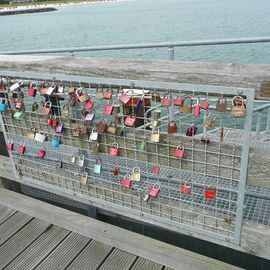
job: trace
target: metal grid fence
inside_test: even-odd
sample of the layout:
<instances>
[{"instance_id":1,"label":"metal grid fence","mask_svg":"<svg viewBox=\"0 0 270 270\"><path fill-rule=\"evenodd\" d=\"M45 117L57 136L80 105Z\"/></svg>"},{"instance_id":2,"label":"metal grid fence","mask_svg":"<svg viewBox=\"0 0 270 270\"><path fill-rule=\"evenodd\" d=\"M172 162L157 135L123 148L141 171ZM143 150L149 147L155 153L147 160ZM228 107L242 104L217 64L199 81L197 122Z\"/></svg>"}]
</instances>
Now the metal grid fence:
<instances>
[{"instance_id":1,"label":"metal grid fence","mask_svg":"<svg viewBox=\"0 0 270 270\"><path fill-rule=\"evenodd\" d=\"M45 187L81 198L87 201L104 204L108 207L122 211L123 214L144 217L144 221L160 225L164 224L239 244L240 240L243 211L245 186L250 135L254 92L252 89L242 89L195 85L151 82L118 80L69 76L46 76L37 74L3 80L4 88L2 92L10 107L7 112L2 112L2 122L7 142L12 139L14 150L10 152L19 182L28 183L37 187ZM194 117L194 109L197 101L207 99L213 104L222 96L229 98L241 94L247 102L246 117L242 119L230 117L230 104L227 112L216 112L213 106L206 110L200 109L200 116ZM94 121L86 121L82 113L85 103L77 101L75 107L69 107L69 114L65 116L61 113L71 95L67 93L71 85L85 92L95 104L93 109L87 112L96 114ZM50 144L55 135L55 127L48 126L48 116L43 114L41 109L43 100L54 101L51 117L64 125L64 131L60 134L61 145L56 148ZM190 96L193 103L191 113L183 113L178 106L162 106L156 96L160 94L161 100L166 93L172 94L172 99L177 96ZM105 118L107 122L107 130L110 123L116 123L115 134L105 132L98 135L98 150L96 141L88 141L92 130ZM62 93L57 92L57 87L51 95L38 95L34 98L27 95L28 88L34 86L47 88L52 85L64 88ZM98 95L108 89L113 92L112 98L115 112L107 116L102 112L108 101ZM133 181L130 188L122 186L122 179L130 179L127 175L132 175L135 167L140 168L140 181ZM225 141L223 132L229 129L237 139L238 129L244 129L244 135L241 143L237 140ZM155 119L155 113L159 114L158 128L160 133L159 142L153 142L151 125ZM129 127L124 124L126 118L133 113L137 114L137 127ZM29 137L31 128L35 128L34 134L40 133L45 134L46 140L41 142ZM23 103L25 108L19 118L14 114L23 110L15 108L21 93L24 93ZM205 122L210 113L215 116L215 125L211 128L205 128ZM175 157L174 152L178 145L184 146L185 154L183 158ZM118 98L128 88L129 103L124 106ZM145 200L146 196L156 183L159 189L158 195ZM108 154L116 141L119 147L119 153L116 157ZM177 133L168 134L168 126L173 120L177 127ZM210 131L215 128L220 131L219 140L212 140ZM187 136L187 129L194 127L195 124L197 128L197 136ZM17 81L25 81L17 91L9 91ZM17 149L25 143L25 154L19 154ZM46 152L45 158L38 158L37 154L41 149ZM98 158L101 162L100 174L96 170ZM38 103L39 108L33 112L32 107L33 103ZM87 172L87 184L83 183L82 178ZM80 156L84 157L83 165L77 162ZM79 137L75 134L79 127L80 132ZM153 167L158 167L158 173L153 171ZM183 189L191 188L191 192L187 192ZM138 106L139 100L143 100L142 105ZM114 173L117 167L118 174Z\"/></svg>"}]
</instances>

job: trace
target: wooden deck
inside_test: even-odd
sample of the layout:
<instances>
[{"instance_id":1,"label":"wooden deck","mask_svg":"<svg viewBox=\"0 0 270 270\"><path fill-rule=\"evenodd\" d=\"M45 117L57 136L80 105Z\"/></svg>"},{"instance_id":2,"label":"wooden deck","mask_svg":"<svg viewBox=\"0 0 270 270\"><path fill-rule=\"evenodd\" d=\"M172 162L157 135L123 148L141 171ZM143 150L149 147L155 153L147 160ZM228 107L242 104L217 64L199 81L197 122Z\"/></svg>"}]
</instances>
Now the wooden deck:
<instances>
[{"instance_id":1,"label":"wooden deck","mask_svg":"<svg viewBox=\"0 0 270 270\"><path fill-rule=\"evenodd\" d=\"M214 269L239 269L239 268L154 240L92 219L39 201L4 189L0 189L0 269L10 270L23 269L74 269L127 270L159 270L182 269L198 270L203 269L209 270Z\"/></svg>"}]
</instances>

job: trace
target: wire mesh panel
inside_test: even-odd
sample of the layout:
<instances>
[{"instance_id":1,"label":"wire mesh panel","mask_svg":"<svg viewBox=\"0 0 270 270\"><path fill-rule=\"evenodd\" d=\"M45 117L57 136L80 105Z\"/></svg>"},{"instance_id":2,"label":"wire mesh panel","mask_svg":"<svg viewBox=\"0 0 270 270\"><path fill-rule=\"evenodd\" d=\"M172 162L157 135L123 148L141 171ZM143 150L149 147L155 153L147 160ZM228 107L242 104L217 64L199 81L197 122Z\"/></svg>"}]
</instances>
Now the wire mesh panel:
<instances>
[{"instance_id":1,"label":"wire mesh panel","mask_svg":"<svg viewBox=\"0 0 270 270\"><path fill-rule=\"evenodd\" d=\"M2 98L0 106L3 130L17 176L17 181L69 195L97 204L122 213L161 226L170 226L240 244L240 240L243 210L244 194L248 157L254 90L250 89L242 89L184 84L118 80L58 75L52 79L50 75L33 74L12 78L1 78L1 92ZM230 132L230 140L224 140L226 132ZM245 132L239 141L239 128Z\"/></svg>"}]
</instances>

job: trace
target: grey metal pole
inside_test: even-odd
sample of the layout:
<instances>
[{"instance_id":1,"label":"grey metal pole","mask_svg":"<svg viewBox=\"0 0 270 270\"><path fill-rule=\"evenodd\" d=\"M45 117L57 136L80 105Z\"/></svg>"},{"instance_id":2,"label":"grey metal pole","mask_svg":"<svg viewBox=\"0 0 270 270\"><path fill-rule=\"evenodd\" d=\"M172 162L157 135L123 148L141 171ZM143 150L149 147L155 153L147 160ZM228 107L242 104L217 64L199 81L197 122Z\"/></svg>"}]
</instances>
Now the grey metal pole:
<instances>
[{"instance_id":1,"label":"grey metal pole","mask_svg":"<svg viewBox=\"0 0 270 270\"><path fill-rule=\"evenodd\" d=\"M260 139L261 125L261 121L262 113L260 112L258 112L257 117L256 132L256 140L259 140Z\"/></svg>"},{"instance_id":2,"label":"grey metal pole","mask_svg":"<svg viewBox=\"0 0 270 270\"><path fill-rule=\"evenodd\" d=\"M174 47L172 46L173 47L168 47L168 52L169 60L174 61L175 60Z\"/></svg>"}]
</instances>

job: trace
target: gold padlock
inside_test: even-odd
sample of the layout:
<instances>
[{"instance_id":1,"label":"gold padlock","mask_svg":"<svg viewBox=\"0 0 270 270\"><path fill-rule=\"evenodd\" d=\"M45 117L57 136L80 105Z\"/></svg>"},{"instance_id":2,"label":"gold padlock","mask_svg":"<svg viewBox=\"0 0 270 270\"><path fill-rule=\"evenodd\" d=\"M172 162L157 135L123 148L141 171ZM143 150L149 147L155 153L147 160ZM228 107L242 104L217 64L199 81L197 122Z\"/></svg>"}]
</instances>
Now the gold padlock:
<instances>
[{"instance_id":1,"label":"gold padlock","mask_svg":"<svg viewBox=\"0 0 270 270\"><path fill-rule=\"evenodd\" d=\"M231 107L231 116L235 118L239 118L247 116L246 115L246 105L244 99L240 96L235 96L234 98L233 96Z\"/></svg>"},{"instance_id":2,"label":"gold padlock","mask_svg":"<svg viewBox=\"0 0 270 270\"><path fill-rule=\"evenodd\" d=\"M226 97L222 96L219 98L218 99L216 106L216 111L221 112L226 112L227 108L227 101Z\"/></svg>"},{"instance_id":3,"label":"gold padlock","mask_svg":"<svg viewBox=\"0 0 270 270\"><path fill-rule=\"evenodd\" d=\"M66 105L64 105L61 113L63 117L64 115L66 118L69 114L69 107L66 103Z\"/></svg>"},{"instance_id":4,"label":"gold padlock","mask_svg":"<svg viewBox=\"0 0 270 270\"><path fill-rule=\"evenodd\" d=\"M135 167L132 169L131 180L134 181L138 182L142 179L139 178L141 178L140 169L139 167Z\"/></svg>"},{"instance_id":5,"label":"gold padlock","mask_svg":"<svg viewBox=\"0 0 270 270\"><path fill-rule=\"evenodd\" d=\"M180 107L180 111L183 113L192 113L193 107L193 101L191 96L185 96L183 103L183 105L184 106ZM187 102L188 104L188 99L189 100L190 100L188 105Z\"/></svg>"},{"instance_id":6,"label":"gold padlock","mask_svg":"<svg viewBox=\"0 0 270 270\"><path fill-rule=\"evenodd\" d=\"M80 184L83 185L87 185L88 183L88 173L86 172L84 172L81 177L80 180Z\"/></svg>"},{"instance_id":7,"label":"gold padlock","mask_svg":"<svg viewBox=\"0 0 270 270\"><path fill-rule=\"evenodd\" d=\"M160 133L159 129L155 128L152 130L152 132L150 136L150 141L153 142L159 142L160 140Z\"/></svg>"},{"instance_id":8,"label":"gold padlock","mask_svg":"<svg viewBox=\"0 0 270 270\"><path fill-rule=\"evenodd\" d=\"M111 122L109 126L107 128L107 132L110 134L115 135L116 133L117 127L116 123L112 122Z\"/></svg>"},{"instance_id":9,"label":"gold padlock","mask_svg":"<svg viewBox=\"0 0 270 270\"><path fill-rule=\"evenodd\" d=\"M207 128L214 128L216 124L216 115L211 113L207 115L205 120L204 123L204 127Z\"/></svg>"},{"instance_id":10,"label":"gold padlock","mask_svg":"<svg viewBox=\"0 0 270 270\"><path fill-rule=\"evenodd\" d=\"M96 93L96 98L99 99L103 99L103 90L101 86L99 86L98 88L97 86Z\"/></svg>"},{"instance_id":11,"label":"gold padlock","mask_svg":"<svg viewBox=\"0 0 270 270\"><path fill-rule=\"evenodd\" d=\"M84 89L80 88L76 90L76 94L80 102L83 103L89 100L91 98L82 90Z\"/></svg>"},{"instance_id":12,"label":"gold padlock","mask_svg":"<svg viewBox=\"0 0 270 270\"><path fill-rule=\"evenodd\" d=\"M81 129L78 127L72 131L72 137L77 138L79 138L81 134Z\"/></svg>"},{"instance_id":13,"label":"gold padlock","mask_svg":"<svg viewBox=\"0 0 270 270\"><path fill-rule=\"evenodd\" d=\"M33 127L28 131L27 136L27 138L32 139L34 139L36 134L36 129L37 128Z\"/></svg>"}]
</instances>

